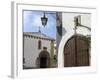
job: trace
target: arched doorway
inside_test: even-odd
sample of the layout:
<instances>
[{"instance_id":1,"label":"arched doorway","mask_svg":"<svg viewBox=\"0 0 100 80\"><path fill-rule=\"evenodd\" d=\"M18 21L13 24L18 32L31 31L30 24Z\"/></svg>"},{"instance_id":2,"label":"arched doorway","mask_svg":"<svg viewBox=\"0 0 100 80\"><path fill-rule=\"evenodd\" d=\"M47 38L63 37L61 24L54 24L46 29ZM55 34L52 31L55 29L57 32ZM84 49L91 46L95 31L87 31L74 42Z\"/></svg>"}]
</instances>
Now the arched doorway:
<instances>
[{"instance_id":1,"label":"arched doorway","mask_svg":"<svg viewBox=\"0 0 100 80\"><path fill-rule=\"evenodd\" d=\"M40 51L39 58L39 63L40 61L39 67L42 68L49 68L50 66L50 56L48 52L46 51L42 51L41 53Z\"/></svg>"},{"instance_id":2,"label":"arched doorway","mask_svg":"<svg viewBox=\"0 0 100 80\"><path fill-rule=\"evenodd\" d=\"M89 51L90 45L89 47L90 41L90 40L84 36L80 35L75 35L71 37L66 43L64 47L64 67L68 67L83 66L89 66L90 64L90 58L89 55L90 57Z\"/></svg>"}]
</instances>

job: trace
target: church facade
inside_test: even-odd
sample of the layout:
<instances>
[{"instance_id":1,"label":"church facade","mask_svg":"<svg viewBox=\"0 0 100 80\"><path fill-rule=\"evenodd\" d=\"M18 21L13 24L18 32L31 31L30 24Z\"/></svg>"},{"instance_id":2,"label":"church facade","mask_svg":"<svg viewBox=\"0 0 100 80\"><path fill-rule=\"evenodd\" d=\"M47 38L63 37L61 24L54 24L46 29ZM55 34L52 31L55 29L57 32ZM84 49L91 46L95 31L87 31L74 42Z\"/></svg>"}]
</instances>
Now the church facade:
<instances>
[{"instance_id":1,"label":"church facade","mask_svg":"<svg viewBox=\"0 0 100 80\"><path fill-rule=\"evenodd\" d=\"M23 35L23 69L27 69L42 68L48 68L53 67L53 58L55 53L53 52L55 52L54 48L55 49L54 43L55 45L55 39L52 38L40 32L24 32Z\"/></svg>"}]
</instances>

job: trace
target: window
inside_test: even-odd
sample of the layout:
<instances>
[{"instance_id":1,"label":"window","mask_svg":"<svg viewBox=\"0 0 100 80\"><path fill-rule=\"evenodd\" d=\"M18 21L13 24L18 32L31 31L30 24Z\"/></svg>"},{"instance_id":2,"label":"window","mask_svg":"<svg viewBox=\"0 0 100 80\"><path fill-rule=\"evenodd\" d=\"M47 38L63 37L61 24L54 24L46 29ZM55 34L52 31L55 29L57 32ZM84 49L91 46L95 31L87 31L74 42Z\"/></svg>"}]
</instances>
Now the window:
<instances>
[{"instance_id":1,"label":"window","mask_svg":"<svg viewBox=\"0 0 100 80\"><path fill-rule=\"evenodd\" d=\"M41 49L41 44L42 46L41 41L42 40L39 40L38 43L38 49Z\"/></svg>"}]
</instances>

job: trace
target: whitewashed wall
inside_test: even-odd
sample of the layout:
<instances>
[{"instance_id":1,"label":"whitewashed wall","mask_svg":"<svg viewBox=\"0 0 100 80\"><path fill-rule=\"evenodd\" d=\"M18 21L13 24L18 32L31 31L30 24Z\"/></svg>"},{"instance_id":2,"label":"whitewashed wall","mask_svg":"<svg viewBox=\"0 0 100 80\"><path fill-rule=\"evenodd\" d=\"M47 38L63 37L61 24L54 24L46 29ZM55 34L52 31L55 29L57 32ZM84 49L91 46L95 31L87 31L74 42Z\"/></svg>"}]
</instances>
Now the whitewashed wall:
<instances>
[{"instance_id":1,"label":"whitewashed wall","mask_svg":"<svg viewBox=\"0 0 100 80\"><path fill-rule=\"evenodd\" d=\"M80 15L81 15L81 24L86 26L90 28L91 26L91 15L89 14L84 14L80 13L82 14L78 13L62 13L62 29L63 27L62 32L63 32L62 39L61 38L60 44L58 50L58 67L64 67L64 52L63 54L64 51L63 50L65 45L69 38L71 38L74 34L74 26L75 28L74 21L74 17ZM90 31L86 28L78 26L76 32L77 30L77 34L80 34L86 36L87 35L91 35L91 31Z\"/></svg>"},{"instance_id":2,"label":"whitewashed wall","mask_svg":"<svg viewBox=\"0 0 100 80\"><path fill-rule=\"evenodd\" d=\"M80 13L62 13L62 17L63 27L65 30L61 31L63 32L63 36L72 30L73 30L75 25L74 24L74 17L80 15L81 17L81 24L87 26L87 27L91 27L91 14L86 14L82 13L84 14ZM90 31L87 29L79 26L77 30L77 33L85 35L88 34L90 34Z\"/></svg>"},{"instance_id":3,"label":"whitewashed wall","mask_svg":"<svg viewBox=\"0 0 100 80\"><path fill-rule=\"evenodd\" d=\"M40 52L43 51L43 47L47 47L47 50L50 54L51 52L51 41L47 40L41 40L42 45L41 49L38 49L38 41L39 39L30 38L28 37L24 37L24 51L25 65L27 67L36 67L36 60L39 55Z\"/></svg>"}]
</instances>

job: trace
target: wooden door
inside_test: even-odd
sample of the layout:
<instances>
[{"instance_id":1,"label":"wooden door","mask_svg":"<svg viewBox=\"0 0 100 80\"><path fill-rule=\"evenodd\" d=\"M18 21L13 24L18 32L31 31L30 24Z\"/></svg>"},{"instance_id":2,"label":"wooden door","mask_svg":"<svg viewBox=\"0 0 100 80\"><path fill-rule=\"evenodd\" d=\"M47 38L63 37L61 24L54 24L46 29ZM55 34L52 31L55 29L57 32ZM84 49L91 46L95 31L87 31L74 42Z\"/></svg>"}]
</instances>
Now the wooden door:
<instances>
[{"instance_id":1,"label":"wooden door","mask_svg":"<svg viewBox=\"0 0 100 80\"><path fill-rule=\"evenodd\" d=\"M43 52L42 50L39 54L39 68L49 68L50 66L50 57L49 52L43 50Z\"/></svg>"},{"instance_id":2,"label":"wooden door","mask_svg":"<svg viewBox=\"0 0 100 80\"><path fill-rule=\"evenodd\" d=\"M89 61L89 42L86 37L80 36L74 36L70 38L66 43L64 49L64 67L68 67L83 66L89 66L90 62Z\"/></svg>"},{"instance_id":3,"label":"wooden door","mask_svg":"<svg viewBox=\"0 0 100 80\"><path fill-rule=\"evenodd\" d=\"M40 60L40 68L47 68L47 58L45 57L41 57Z\"/></svg>"}]
</instances>

